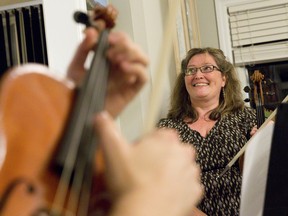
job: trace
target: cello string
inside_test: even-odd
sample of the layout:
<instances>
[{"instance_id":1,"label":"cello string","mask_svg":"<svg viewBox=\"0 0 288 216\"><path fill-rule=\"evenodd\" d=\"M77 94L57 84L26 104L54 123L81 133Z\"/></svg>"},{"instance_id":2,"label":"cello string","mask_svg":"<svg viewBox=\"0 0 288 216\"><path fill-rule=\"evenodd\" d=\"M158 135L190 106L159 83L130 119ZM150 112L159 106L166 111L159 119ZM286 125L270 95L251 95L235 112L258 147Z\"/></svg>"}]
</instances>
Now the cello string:
<instances>
[{"instance_id":1,"label":"cello string","mask_svg":"<svg viewBox=\"0 0 288 216\"><path fill-rule=\"evenodd\" d=\"M75 110L75 114L71 116L73 116L72 121L70 125L72 129L69 132L67 138L64 142L68 142L70 147L67 155L61 175L59 183L53 203L52 207L52 211L62 211L68 192L68 186L71 179L73 170L75 166L75 163L77 159L77 155L82 137L82 133L84 129L85 124L87 124L87 116L88 112L87 108L89 108L88 104L91 99L91 93L87 95L86 93L89 88L94 85L93 80L93 73L87 73L83 86L80 90L77 100ZM95 67L91 70L95 71ZM100 37L99 39L99 45L100 43ZM91 123L91 118L90 121Z\"/></svg>"},{"instance_id":2,"label":"cello string","mask_svg":"<svg viewBox=\"0 0 288 216\"><path fill-rule=\"evenodd\" d=\"M52 207L52 211L61 212L64 206L65 200L68 193L68 186L70 181L77 156L77 153L79 148L79 144L81 139L84 122L85 116L86 113L82 111L80 113L79 110L83 110L83 109L82 105L86 103L82 102L83 100L81 96L79 96L80 101L77 101L76 106L75 112L79 113L80 114L76 116L74 115L71 122L72 130L73 132L68 133L68 138L64 141L68 142L70 147L67 156L65 160L63 169L58 186L54 199Z\"/></svg>"},{"instance_id":3,"label":"cello string","mask_svg":"<svg viewBox=\"0 0 288 216\"><path fill-rule=\"evenodd\" d=\"M92 93L97 93L97 95L93 96L93 100L91 100L91 120L95 113L98 113L104 109L104 105L106 96L107 87L109 72L109 64L106 57L106 51L109 45L108 42L108 36L109 30L104 30L101 34L101 44L103 47L99 49L100 53L97 59L99 62L98 64L92 65L91 70L95 78L93 84L94 89ZM88 210L89 201L91 188L92 186L93 166L94 158L97 146L97 138L95 134L93 125L91 123L89 130L88 131L90 136L86 136L87 140L87 143L90 143L90 148L86 148L84 156L88 159L86 165L86 172L85 172L88 176L86 177L86 181L83 188L82 186L81 200L80 204L81 204L79 215L84 215ZM97 65L101 65L98 69ZM94 72L97 71L97 73ZM88 182L89 179L89 184Z\"/></svg>"},{"instance_id":4,"label":"cello string","mask_svg":"<svg viewBox=\"0 0 288 216\"><path fill-rule=\"evenodd\" d=\"M86 112L86 124L85 124L82 132L82 136L80 144L79 154L77 159L78 165L77 164L78 169L75 171L75 175L73 180L72 191L77 190L77 196L74 195L69 197L69 201L71 198L71 204L68 200L68 206L79 206L77 202L77 204L72 200L78 198L85 201L81 201L80 214L78 215L85 215L88 210L90 193L91 183L87 184L88 179L84 177L86 173L90 177L92 177L93 167L92 165L94 160L94 155L96 151L96 139L92 120L95 113L102 111L104 109L104 105L106 93L108 78L108 63L105 56L108 45L108 29L101 32L99 39L99 44L90 68L89 72L90 76L88 84L87 84L85 97L87 97L86 104L83 106L87 107Z\"/></svg>"}]
</instances>

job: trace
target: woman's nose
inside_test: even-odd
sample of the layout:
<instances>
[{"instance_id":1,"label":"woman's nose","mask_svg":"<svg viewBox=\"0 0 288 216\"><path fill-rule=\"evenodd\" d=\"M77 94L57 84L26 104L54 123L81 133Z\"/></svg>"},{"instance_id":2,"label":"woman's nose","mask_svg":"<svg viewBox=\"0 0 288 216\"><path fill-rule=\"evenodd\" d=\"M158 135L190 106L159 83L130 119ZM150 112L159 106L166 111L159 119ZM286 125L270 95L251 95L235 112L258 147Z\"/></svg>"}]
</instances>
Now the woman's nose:
<instances>
[{"instance_id":1,"label":"woman's nose","mask_svg":"<svg viewBox=\"0 0 288 216\"><path fill-rule=\"evenodd\" d=\"M199 70L197 70L194 76L195 79L202 79L203 77L203 73Z\"/></svg>"}]
</instances>

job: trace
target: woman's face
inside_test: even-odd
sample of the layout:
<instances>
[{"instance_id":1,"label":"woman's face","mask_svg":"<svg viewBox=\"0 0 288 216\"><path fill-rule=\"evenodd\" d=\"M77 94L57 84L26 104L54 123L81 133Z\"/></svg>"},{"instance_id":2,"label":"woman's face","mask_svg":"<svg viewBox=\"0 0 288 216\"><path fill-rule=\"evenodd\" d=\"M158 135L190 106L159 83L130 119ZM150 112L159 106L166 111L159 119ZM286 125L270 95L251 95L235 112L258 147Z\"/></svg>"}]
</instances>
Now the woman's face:
<instances>
[{"instance_id":1,"label":"woman's face","mask_svg":"<svg viewBox=\"0 0 288 216\"><path fill-rule=\"evenodd\" d=\"M185 85L188 92L190 96L190 100L194 103L198 101L200 102L206 101L218 103L221 90L221 88L225 86L226 81L226 77L222 75L222 73L216 69L211 72L207 73L202 73L199 68L196 73L191 75L185 76ZM192 57L188 63L187 68L198 68L204 66L211 65L215 66L219 68L214 59L211 55L207 53L199 54Z\"/></svg>"}]
</instances>

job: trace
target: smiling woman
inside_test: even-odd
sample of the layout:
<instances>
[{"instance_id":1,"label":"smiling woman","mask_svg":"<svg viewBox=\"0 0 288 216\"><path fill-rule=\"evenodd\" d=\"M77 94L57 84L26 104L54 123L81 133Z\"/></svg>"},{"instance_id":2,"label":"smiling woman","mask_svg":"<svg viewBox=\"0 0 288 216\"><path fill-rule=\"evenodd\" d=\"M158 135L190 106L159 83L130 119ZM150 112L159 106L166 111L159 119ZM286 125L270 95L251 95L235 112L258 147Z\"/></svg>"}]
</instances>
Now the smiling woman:
<instances>
[{"instance_id":1,"label":"smiling woman","mask_svg":"<svg viewBox=\"0 0 288 216\"><path fill-rule=\"evenodd\" d=\"M254 112L251 108L245 107L241 92L240 83L233 65L226 59L224 54L221 50L212 48L194 48L189 50L181 64L181 72L177 78L171 98L170 109L167 118L161 119L157 126L162 127L173 128L177 130L181 141L195 147L197 154L197 161L200 166L202 173L201 179L205 189L205 196L198 207L203 213L203 215L224 215L235 216L239 215L239 210L241 183L241 176L239 164L235 164L228 173L218 179L218 175L223 171L226 165L247 141L250 137L250 133L256 122L256 117Z\"/></svg>"},{"instance_id":2,"label":"smiling woman","mask_svg":"<svg viewBox=\"0 0 288 216\"><path fill-rule=\"evenodd\" d=\"M224 88L226 83L226 77L218 68L217 64L212 56L206 53L194 55L189 61L185 71L185 85L190 97L190 101L197 102L198 106L204 106L207 111L211 110L217 107L219 103L219 96L221 92ZM204 117L207 113L203 113ZM186 72L190 71L190 73Z\"/></svg>"}]
</instances>

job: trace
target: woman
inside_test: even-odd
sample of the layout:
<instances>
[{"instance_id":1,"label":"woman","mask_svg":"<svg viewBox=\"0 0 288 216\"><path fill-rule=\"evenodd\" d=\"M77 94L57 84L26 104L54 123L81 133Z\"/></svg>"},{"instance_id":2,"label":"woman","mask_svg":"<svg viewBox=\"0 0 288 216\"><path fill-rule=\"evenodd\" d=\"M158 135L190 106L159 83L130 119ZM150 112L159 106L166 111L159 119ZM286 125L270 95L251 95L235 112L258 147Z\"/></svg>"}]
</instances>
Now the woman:
<instances>
[{"instance_id":1,"label":"woman","mask_svg":"<svg viewBox=\"0 0 288 216\"><path fill-rule=\"evenodd\" d=\"M190 50L182 62L181 71L176 81L175 87L172 94L171 105L167 118L159 120L158 126L176 129L182 142L188 143L194 146L197 152L197 161L200 166L202 174L201 180L205 188L205 194L204 198L198 207L202 211L207 214L213 216L217 215L234 216L239 215L240 194L241 184L241 176L239 164L237 163L222 177L217 180L217 177L250 137L253 128L256 124L256 117L253 110L245 106L242 97L239 81L235 70L232 64L226 60L224 54L221 50L212 48L196 48Z\"/></svg>"}]
</instances>

